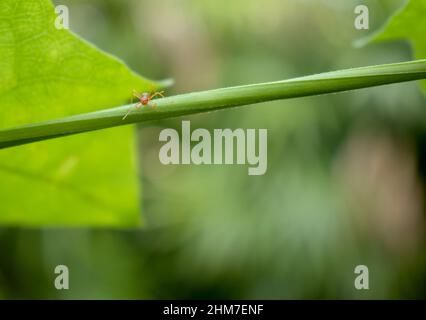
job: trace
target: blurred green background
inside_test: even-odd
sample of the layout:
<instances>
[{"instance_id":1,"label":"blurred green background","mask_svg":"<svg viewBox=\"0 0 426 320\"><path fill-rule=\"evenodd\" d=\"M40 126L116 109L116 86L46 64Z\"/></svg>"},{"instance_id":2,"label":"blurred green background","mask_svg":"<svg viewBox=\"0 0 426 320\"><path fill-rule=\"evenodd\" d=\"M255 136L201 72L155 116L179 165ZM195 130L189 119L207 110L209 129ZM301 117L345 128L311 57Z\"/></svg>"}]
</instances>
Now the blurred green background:
<instances>
[{"instance_id":1,"label":"blurred green background","mask_svg":"<svg viewBox=\"0 0 426 320\"><path fill-rule=\"evenodd\" d=\"M426 103L417 83L406 83L331 95L265 103L249 107L188 117L192 128L268 128L268 170L264 176L247 176L247 168L240 166L163 166L158 159L160 129L167 127L179 128L183 118L153 123L137 129L140 154L141 206L148 225L141 230L0 228L0 298L48 298L52 299L89 298L127 298L156 299L165 298L304 299L426 298L425 211ZM413 57L405 41L373 44L357 49L352 43L378 29L404 1L398 0L375 0L361 1L370 8L370 31L358 31L353 27L355 1L309 0L226 1L168 0L145 1L133 0L71 0L54 2L69 6L71 29L103 49L121 58L133 69L145 76L156 79L171 77L177 82L167 95L226 86L276 80L344 68L409 60ZM61 263L70 268L70 291L59 291L54 288L54 267ZM361 264L370 267L370 291L354 289L354 267Z\"/></svg>"}]
</instances>

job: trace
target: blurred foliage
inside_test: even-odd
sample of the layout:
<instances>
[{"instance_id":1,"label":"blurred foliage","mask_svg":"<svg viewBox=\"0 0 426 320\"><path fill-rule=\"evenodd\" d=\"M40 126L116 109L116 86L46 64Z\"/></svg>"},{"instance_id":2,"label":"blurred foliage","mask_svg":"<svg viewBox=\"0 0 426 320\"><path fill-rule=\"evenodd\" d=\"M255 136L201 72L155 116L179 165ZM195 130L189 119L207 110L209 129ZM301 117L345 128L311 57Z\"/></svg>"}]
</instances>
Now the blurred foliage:
<instances>
[{"instance_id":1,"label":"blurred foliage","mask_svg":"<svg viewBox=\"0 0 426 320\"><path fill-rule=\"evenodd\" d=\"M143 206L149 225L142 230L125 231L76 229L54 230L0 229L0 296L10 298L361 298L424 298L426 294L426 278L424 185L426 169L425 102L417 83L407 83L332 95L275 102L239 109L189 117L192 128L268 128L268 172L263 176L247 176L247 169L239 166L162 166L158 160L158 134L162 127L180 127L181 119L162 121L139 129L140 169L144 189ZM120 57L136 70L152 78L172 77L176 79L175 92L179 92L285 78L330 70L411 59L409 47L401 42L377 43L356 50L351 43L371 33L353 29L354 8L358 1L304 0L231 1L161 0L157 1L103 0L71 0L59 2L70 6L72 29L107 51ZM370 9L370 31L377 30L403 2L398 0L365 0ZM53 288L54 266L65 263L70 269L70 291L58 291ZM354 267L360 264L368 265L370 272L370 291L357 291L354 287Z\"/></svg>"}]
</instances>

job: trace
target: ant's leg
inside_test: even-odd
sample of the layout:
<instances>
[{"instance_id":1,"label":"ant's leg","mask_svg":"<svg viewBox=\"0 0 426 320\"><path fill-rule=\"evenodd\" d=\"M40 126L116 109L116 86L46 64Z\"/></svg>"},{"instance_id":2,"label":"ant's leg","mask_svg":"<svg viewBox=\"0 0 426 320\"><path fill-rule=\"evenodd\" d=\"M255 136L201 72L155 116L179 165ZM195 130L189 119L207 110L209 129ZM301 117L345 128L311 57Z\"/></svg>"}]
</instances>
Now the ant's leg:
<instances>
[{"instance_id":1,"label":"ant's leg","mask_svg":"<svg viewBox=\"0 0 426 320\"><path fill-rule=\"evenodd\" d=\"M150 105L151 109L157 108L156 107L157 105L151 101L149 105Z\"/></svg>"},{"instance_id":2,"label":"ant's leg","mask_svg":"<svg viewBox=\"0 0 426 320\"><path fill-rule=\"evenodd\" d=\"M164 91L159 91L161 92L156 92L150 96L150 99L152 99L157 96L159 96L163 98L164 98L164 94L163 96Z\"/></svg>"},{"instance_id":3,"label":"ant's leg","mask_svg":"<svg viewBox=\"0 0 426 320\"><path fill-rule=\"evenodd\" d=\"M133 91L131 99L131 104L133 104L134 100L135 97L139 99L140 101L141 97L140 93L138 93L134 88Z\"/></svg>"},{"instance_id":4,"label":"ant's leg","mask_svg":"<svg viewBox=\"0 0 426 320\"><path fill-rule=\"evenodd\" d=\"M133 102L133 98L135 97L139 99L139 101L142 97L141 94L134 89L133 88L132 99L132 104Z\"/></svg>"},{"instance_id":5,"label":"ant's leg","mask_svg":"<svg viewBox=\"0 0 426 320\"><path fill-rule=\"evenodd\" d=\"M133 96L140 98L141 98L141 94L137 91L134 89L133 90Z\"/></svg>"},{"instance_id":6,"label":"ant's leg","mask_svg":"<svg viewBox=\"0 0 426 320\"><path fill-rule=\"evenodd\" d=\"M125 120L128 115L129 115L132 110L132 107L130 107L125 115L122 119L123 120ZM133 106L138 109L141 107L141 103L137 103L137 104Z\"/></svg>"}]
</instances>

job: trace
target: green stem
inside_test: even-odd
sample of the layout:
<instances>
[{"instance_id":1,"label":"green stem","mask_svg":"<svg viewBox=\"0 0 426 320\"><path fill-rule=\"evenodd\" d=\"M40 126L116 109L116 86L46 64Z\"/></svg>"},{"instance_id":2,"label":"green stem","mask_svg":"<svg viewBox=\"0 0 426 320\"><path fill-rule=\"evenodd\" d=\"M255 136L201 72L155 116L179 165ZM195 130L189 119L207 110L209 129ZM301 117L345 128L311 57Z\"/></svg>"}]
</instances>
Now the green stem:
<instances>
[{"instance_id":1,"label":"green stem","mask_svg":"<svg viewBox=\"0 0 426 320\"><path fill-rule=\"evenodd\" d=\"M426 78L426 59L414 61L343 70L325 73L288 80L218 89L172 96L155 100L156 108L142 108L138 110L133 110L124 121L123 116L131 106L127 105L53 120L9 129L0 130L0 149L58 137L133 123L149 121L198 113L274 100L322 94L357 89Z\"/></svg>"}]
</instances>

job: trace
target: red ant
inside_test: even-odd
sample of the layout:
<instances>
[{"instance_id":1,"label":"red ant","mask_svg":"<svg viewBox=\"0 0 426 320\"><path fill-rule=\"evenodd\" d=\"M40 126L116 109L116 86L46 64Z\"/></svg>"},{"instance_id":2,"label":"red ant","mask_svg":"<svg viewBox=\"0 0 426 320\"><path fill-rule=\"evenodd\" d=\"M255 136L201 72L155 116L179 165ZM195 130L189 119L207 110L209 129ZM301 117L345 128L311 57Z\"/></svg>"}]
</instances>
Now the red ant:
<instances>
[{"instance_id":1,"label":"red ant","mask_svg":"<svg viewBox=\"0 0 426 320\"><path fill-rule=\"evenodd\" d=\"M157 96L164 97L163 93L165 91L155 92L152 94L147 92L141 93L140 93L135 90L133 90L132 98L132 102L130 103L133 103L133 98L135 97L139 99L138 103L133 106L137 109L138 109L143 106L148 105L148 104L153 98ZM122 119L123 121L128 116L132 109L130 107L128 111ZM151 103L151 108L155 108L157 104Z\"/></svg>"}]
</instances>

